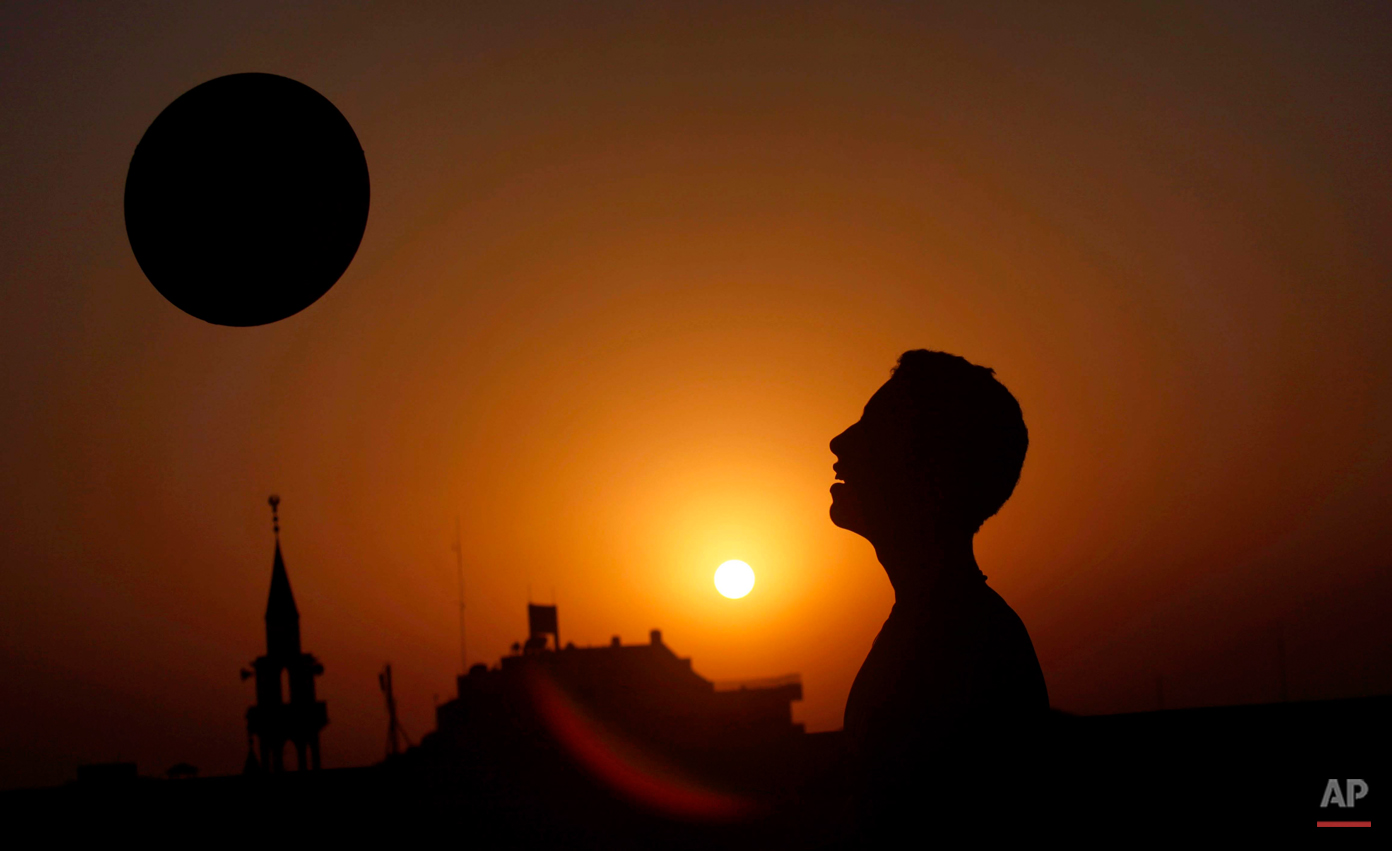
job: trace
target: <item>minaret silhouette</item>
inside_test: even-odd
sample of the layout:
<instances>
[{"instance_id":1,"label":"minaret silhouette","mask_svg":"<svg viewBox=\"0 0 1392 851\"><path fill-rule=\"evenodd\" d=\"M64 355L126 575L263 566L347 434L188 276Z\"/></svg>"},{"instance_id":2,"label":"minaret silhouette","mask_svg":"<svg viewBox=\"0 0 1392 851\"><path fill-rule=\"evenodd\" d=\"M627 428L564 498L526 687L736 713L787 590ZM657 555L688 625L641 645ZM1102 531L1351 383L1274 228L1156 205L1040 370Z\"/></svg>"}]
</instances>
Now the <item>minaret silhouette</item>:
<instances>
[{"instance_id":1,"label":"minaret silhouette","mask_svg":"<svg viewBox=\"0 0 1392 851\"><path fill-rule=\"evenodd\" d=\"M267 640L267 656L289 660L300 653L299 615L284 563L277 533L270 590L265 616Z\"/></svg>"},{"instance_id":2,"label":"minaret silhouette","mask_svg":"<svg viewBox=\"0 0 1392 851\"><path fill-rule=\"evenodd\" d=\"M280 547L278 513L279 496L272 495L268 501L272 508L275 547L270 590L265 616L267 652L252 663L256 683L257 703L247 710L248 733L259 741L261 771L279 772L284 770L284 744L290 741L296 748L298 770L321 768L319 733L327 724L326 704L316 698L314 678L323 673L323 667L312 654L301 652L299 616ZM254 768L254 756L248 753L247 769Z\"/></svg>"}]
</instances>

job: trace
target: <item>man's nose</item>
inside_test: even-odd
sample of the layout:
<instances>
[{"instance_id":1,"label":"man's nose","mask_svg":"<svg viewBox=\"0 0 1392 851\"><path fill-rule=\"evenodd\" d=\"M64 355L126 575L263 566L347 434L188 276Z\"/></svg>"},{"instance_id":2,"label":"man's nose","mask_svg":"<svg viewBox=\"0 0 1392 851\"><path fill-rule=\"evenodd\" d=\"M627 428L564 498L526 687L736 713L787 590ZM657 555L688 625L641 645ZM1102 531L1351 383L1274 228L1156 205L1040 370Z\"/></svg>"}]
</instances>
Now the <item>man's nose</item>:
<instances>
[{"instance_id":1,"label":"man's nose","mask_svg":"<svg viewBox=\"0 0 1392 851\"><path fill-rule=\"evenodd\" d=\"M858 423L852 425L831 440L829 446L831 451L839 458L844 455L851 442Z\"/></svg>"}]
</instances>

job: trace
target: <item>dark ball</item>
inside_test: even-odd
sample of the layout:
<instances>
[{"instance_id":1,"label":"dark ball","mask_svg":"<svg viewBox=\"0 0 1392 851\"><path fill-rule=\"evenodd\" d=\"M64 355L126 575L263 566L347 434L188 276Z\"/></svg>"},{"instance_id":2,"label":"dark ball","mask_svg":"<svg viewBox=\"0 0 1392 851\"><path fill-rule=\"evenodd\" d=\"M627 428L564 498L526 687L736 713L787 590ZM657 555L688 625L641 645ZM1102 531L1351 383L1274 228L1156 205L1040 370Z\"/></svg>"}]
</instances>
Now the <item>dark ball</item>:
<instances>
[{"instance_id":1,"label":"dark ball","mask_svg":"<svg viewBox=\"0 0 1392 851\"><path fill-rule=\"evenodd\" d=\"M137 262L155 288L176 307L211 324L253 326L278 321L299 312L325 294L348 268L362 239L368 215L370 188L366 159L352 127L331 102L309 87L279 75L248 73L220 77L193 88L171 103L151 124L132 156L125 189L126 230Z\"/></svg>"}]
</instances>

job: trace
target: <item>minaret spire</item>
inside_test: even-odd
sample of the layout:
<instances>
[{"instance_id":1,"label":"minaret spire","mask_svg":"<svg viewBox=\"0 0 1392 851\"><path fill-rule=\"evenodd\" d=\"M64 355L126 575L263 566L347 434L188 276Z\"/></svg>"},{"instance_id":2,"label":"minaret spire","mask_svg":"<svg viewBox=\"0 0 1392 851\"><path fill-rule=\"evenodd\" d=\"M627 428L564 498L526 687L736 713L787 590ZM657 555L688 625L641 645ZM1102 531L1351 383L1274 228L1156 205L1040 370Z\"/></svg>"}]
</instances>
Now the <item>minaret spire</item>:
<instances>
[{"instance_id":1,"label":"minaret spire","mask_svg":"<svg viewBox=\"0 0 1392 851\"><path fill-rule=\"evenodd\" d=\"M323 667L314 656L301 650L299 616L286 571L279 540L278 495L271 495L268 501L272 511L275 546L270 591L265 616L267 652L252 663L256 680L257 703L247 712L248 734L260 739L260 759L249 753L246 771L280 772L284 770L283 748L288 741L296 747L298 769L318 769L320 765L319 734L328 722L325 703L317 699L314 679L323 673Z\"/></svg>"},{"instance_id":2,"label":"minaret spire","mask_svg":"<svg viewBox=\"0 0 1392 851\"><path fill-rule=\"evenodd\" d=\"M280 502L279 496L272 494L268 500L273 512L273 531L275 535L275 548L270 591L265 616L267 631L267 653L271 656L294 657L300 653L299 616L282 556L279 538L278 506Z\"/></svg>"}]
</instances>

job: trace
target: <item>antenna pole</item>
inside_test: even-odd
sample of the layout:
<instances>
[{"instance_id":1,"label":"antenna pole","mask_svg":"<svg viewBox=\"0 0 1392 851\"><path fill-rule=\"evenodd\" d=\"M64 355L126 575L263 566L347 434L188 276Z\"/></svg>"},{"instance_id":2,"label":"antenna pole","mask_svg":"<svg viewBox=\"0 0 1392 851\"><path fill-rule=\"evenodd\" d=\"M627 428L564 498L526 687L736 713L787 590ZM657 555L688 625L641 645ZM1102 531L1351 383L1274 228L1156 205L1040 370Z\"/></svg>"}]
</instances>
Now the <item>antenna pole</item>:
<instances>
[{"instance_id":1,"label":"antenna pole","mask_svg":"<svg viewBox=\"0 0 1392 851\"><path fill-rule=\"evenodd\" d=\"M379 677L379 685L385 696L389 720L389 725L387 745L387 756L390 758L398 755L400 751L398 734L399 724L397 717L393 691L391 665L387 664Z\"/></svg>"},{"instance_id":2,"label":"antenna pole","mask_svg":"<svg viewBox=\"0 0 1392 851\"><path fill-rule=\"evenodd\" d=\"M1288 702L1287 666L1283 624L1278 623L1276 633L1276 645L1279 680L1279 698L1281 702Z\"/></svg>"},{"instance_id":3,"label":"antenna pole","mask_svg":"<svg viewBox=\"0 0 1392 851\"><path fill-rule=\"evenodd\" d=\"M457 567L459 618L459 635L462 673L467 675L468 669L466 645L464 584L464 574L462 560L462 540L458 515L456 521L456 537L453 546L456 555Z\"/></svg>"}]
</instances>

